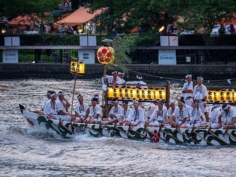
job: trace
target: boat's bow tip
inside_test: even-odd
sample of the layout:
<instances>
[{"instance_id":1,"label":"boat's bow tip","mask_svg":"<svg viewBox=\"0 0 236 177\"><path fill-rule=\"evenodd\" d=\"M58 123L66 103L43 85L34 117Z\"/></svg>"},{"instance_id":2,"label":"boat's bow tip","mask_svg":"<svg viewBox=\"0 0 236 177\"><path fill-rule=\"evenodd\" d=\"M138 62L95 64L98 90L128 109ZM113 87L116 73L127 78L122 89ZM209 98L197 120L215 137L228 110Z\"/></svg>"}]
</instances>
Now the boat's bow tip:
<instances>
[{"instance_id":1,"label":"boat's bow tip","mask_svg":"<svg viewBox=\"0 0 236 177\"><path fill-rule=\"evenodd\" d=\"M23 110L25 110L25 107L23 105L19 104L20 110L23 115Z\"/></svg>"}]
</instances>

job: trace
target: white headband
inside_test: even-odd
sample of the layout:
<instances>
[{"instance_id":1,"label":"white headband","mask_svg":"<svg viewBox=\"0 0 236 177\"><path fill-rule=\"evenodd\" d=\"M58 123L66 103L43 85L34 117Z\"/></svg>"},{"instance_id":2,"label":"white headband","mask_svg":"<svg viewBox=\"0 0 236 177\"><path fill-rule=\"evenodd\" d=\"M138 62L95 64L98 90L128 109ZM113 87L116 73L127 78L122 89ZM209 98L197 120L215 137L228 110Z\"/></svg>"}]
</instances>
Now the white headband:
<instances>
[{"instance_id":1,"label":"white headband","mask_svg":"<svg viewBox=\"0 0 236 177\"><path fill-rule=\"evenodd\" d=\"M58 96L63 95L63 92L58 92Z\"/></svg>"},{"instance_id":2,"label":"white headband","mask_svg":"<svg viewBox=\"0 0 236 177\"><path fill-rule=\"evenodd\" d=\"M186 78L191 77L193 76L191 74L187 74L186 77Z\"/></svg>"},{"instance_id":3,"label":"white headband","mask_svg":"<svg viewBox=\"0 0 236 177\"><path fill-rule=\"evenodd\" d=\"M226 110L229 108L229 105L227 105L223 108L221 109Z\"/></svg>"},{"instance_id":4,"label":"white headband","mask_svg":"<svg viewBox=\"0 0 236 177\"><path fill-rule=\"evenodd\" d=\"M56 95L56 93L52 93L51 92L50 97L54 97L52 96Z\"/></svg>"}]
</instances>

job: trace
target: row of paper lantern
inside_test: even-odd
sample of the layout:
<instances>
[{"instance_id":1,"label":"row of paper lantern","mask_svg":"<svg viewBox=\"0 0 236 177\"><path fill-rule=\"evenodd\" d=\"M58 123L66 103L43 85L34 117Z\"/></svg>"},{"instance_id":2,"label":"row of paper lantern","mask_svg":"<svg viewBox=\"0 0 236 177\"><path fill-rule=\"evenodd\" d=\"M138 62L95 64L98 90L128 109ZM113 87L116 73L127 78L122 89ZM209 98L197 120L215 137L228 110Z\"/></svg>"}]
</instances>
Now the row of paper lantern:
<instances>
[{"instance_id":1,"label":"row of paper lantern","mask_svg":"<svg viewBox=\"0 0 236 177\"><path fill-rule=\"evenodd\" d=\"M166 90L165 88L155 89L151 89L133 88L116 88L108 87L107 94L109 99L114 98L130 99L143 100L166 100Z\"/></svg>"},{"instance_id":2,"label":"row of paper lantern","mask_svg":"<svg viewBox=\"0 0 236 177\"><path fill-rule=\"evenodd\" d=\"M236 101L235 95L235 91L233 90L208 90L208 102L215 102L228 101L232 101L232 102Z\"/></svg>"}]
</instances>

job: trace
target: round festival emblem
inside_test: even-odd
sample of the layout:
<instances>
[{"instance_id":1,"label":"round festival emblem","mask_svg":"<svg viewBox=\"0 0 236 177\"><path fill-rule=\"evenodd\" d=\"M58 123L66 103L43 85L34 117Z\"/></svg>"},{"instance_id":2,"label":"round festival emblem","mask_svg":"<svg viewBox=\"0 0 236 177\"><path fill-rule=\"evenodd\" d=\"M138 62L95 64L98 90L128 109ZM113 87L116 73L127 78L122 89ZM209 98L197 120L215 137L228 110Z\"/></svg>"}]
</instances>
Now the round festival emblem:
<instances>
[{"instance_id":1,"label":"round festival emblem","mask_svg":"<svg viewBox=\"0 0 236 177\"><path fill-rule=\"evenodd\" d=\"M112 47L102 46L104 47L100 47L97 52L97 56L98 60L101 64L106 64L104 65L110 64L114 61L115 57L114 56L114 52L115 52L113 48Z\"/></svg>"},{"instance_id":2,"label":"round festival emblem","mask_svg":"<svg viewBox=\"0 0 236 177\"><path fill-rule=\"evenodd\" d=\"M160 136L159 132L156 130L154 130L153 134L151 139L155 142L159 142Z\"/></svg>"}]
</instances>

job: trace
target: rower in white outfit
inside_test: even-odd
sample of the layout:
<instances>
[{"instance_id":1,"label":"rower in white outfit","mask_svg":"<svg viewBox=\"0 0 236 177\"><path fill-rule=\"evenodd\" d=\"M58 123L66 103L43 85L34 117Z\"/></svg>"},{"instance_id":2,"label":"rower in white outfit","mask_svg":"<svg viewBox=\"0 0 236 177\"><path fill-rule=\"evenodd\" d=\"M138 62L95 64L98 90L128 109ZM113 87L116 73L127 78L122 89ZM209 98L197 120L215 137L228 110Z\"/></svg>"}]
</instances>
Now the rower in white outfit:
<instances>
[{"instance_id":1,"label":"rower in white outfit","mask_svg":"<svg viewBox=\"0 0 236 177\"><path fill-rule=\"evenodd\" d=\"M166 123L168 118L167 114L167 110L165 106L164 108L164 102L160 101L158 101L158 103L157 107L152 114L149 121L149 126L157 127L161 126L161 125Z\"/></svg>"},{"instance_id":2,"label":"rower in white outfit","mask_svg":"<svg viewBox=\"0 0 236 177\"><path fill-rule=\"evenodd\" d=\"M203 83L203 79L200 75L198 78L197 76L197 84L194 88L193 94L194 100L195 100L199 103L198 105L201 110L204 114L207 122L209 122L209 117L206 107L207 95L208 95L206 86L201 83Z\"/></svg>"},{"instance_id":3,"label":"rower in white outfit","mask_svg":"<svg viewBox=\"0 0 236 177\"><path fill-rule=\"evenodd\" d=\"M155 109L157 108L158 102L157 100L153 100L153 103L149 106L147 114L147 119L150 120L150 118Z\"/></svg>"},{"instance_id":4,"label":"rower in white outfit","mask_svg":"<svg viewBox=\"0 0 236 177\"><path fill-rule=\"evenodd\" d=\"M189 116L189 119L186 121L189 121L185 124L181 126L184 128L199 128L201 124L201 115L202 113L198 105L199 103L197 101L193 101L192 106L187 108Z\"/></svg>"},{"instance_id":5,"label":"rower in white outfit","mask_svg":"<svg viewBox=\"0 0 236 177\"><path fill-rule=\"evenodd\" d=\"M88 119L87 123L92 123L92 124L96 123L100 123L102 120L102 116L103 116L102 112L102 108L96 103L98 103L98 99L96 98L92 98L92 106L90 108Z\"/></svg>"},{"instance_id":6,"label":"rower in white outfit","mask_svg":"<svg viewBox=\"0 0 236 177\"><path fill-rule=\"evenodd\" d=\"M89 112L89 108L88 104L83 102L84 99L82 98L85 97L81 94L80 93L77 97L77 98L79 102L76 106L75 109L76 122L86 122L87 117L88 119Z\"/></svg>"},{"instance_id":7,"label":"rower in white outfit","mask_svg":"<svg viewBox=\"0 0 236 177\"><path fill-rule=\"evenodd\" d=\"M186 74L186 82L183 86L182 91L184 98L185 104L189 106L191 106L193 101L193 88L192 75L188 74L187 76Z\"/></svg>"},{"instance_id":8,"label":"rower in white outfit","mask_svg":"<svg viewBox=\"0 0 236 177\"><path fill-rule=\"evenodd\" d=\"M110 111L109 110L108 119L108 124L112 124L117 123L119 119L120 119L122 115L123 109L119 104L118 100L116 100L118 99L114 100L113 105Z\"/></svg>"},{"instance_id":9,"label":"rower in white outfit","mask_svg":"<svg viewBox=\"0 0 236 177\"><path fill-rule=\"evenodd\" d=\"M131 108L128 107L128 101L127 100L123 100L122 103L123 110L122 111L122 115L120 119L119 120L119 125L125 125L125 121L126 122L131 111Z\"/></svg>"},{"instance_id":10,"label":"rower in white outfit","mask_svg":"<svg viewBox=\"0 0 236 177\"><path fill-rule=\"evenodd\" d=\"M219 104L213 104L212 108L211 109L210 118L210 122L206 125L208 125L212 128L214 128L212 129L218 128L219 124L218 123L218 118L222 110L220 106L219 108Z\"/></svg>"},{"instance_id":11,"label":"rower in white outfit","mask_svg":"<svg viewBox=\"0 0 236 177\"><path fill-rule=\"evenodd\" d=\"M219 116L218 119L219 124L219 128L230 129L235 129L236 127L236 108L232 106L231 106L228 104L223 104L222 109L223 110Z\"/></svg>"},{"instance_id":12,"label":"rower in white outfit","mask_svg":"<svg viewBox=\"0 0 236 177\"><path fill-rule=\"evenodd\" d=\"M169 119L174 112L176 107L175 108L175 103L172 99L172 101L170 101L170 106L168 110L167 109L167 113L168 119Z\"/></svg>"},{"instance_id":13,"label":"rower in white outfit","mask_svg":"<svg viewBox=\"0 0 236 177\"><path fill-rule=\"evenodd\" d=\"M70 103L65 99L63 92L59 91L61 92L58 92L58 100L57 98L55 107L57 112L57 115L58 119L65 121L74 121L75 119L75 117L70 115L68 112L68 108L70 107Z\"/></svg>"},{"instance_id":14,"label":"rower in white outfit","mask_svg":"<svg viewBox=\"0 0 236 177\"><path fill-rule=\"evenodd\" d=\"M125 125L129 126L144 127L145 120L144 117L144 110L139 106L139 102L136 100L133 101L133 106L134 106L132 110L131 108L131 112L130 112L126 122Z\"/></svg>"},{"instance_id":15,"label":"rower in white outfit","mask_svg":"<svg viewBox=\"0 0 236 177\"><path fill-rule=\"evenodd\" d=\"M44 114L45 114L47 118L52 119L58 119L57 114L56 108L56 104L57 94L53 91L51 91L50 96L50 100L48 100L44 108Z\"/></svg>"},{"instance_id":16,"label":"rower in white outfit","mask_svg":"<svg viewBox=\"0 0 236 177\"><path fill-rule=\"evenodd\" d=\"M180 100L177 98L176 98L178 102L178 107L175 108L174 112L170 117L168 121L168 124L172 127L177 127L179 128L186 123L187 118L188 120L188 115L189 109L192 109L188 107L191 107L187 105L186 106L184 100Z\"/></svg>"}]
</instances>

